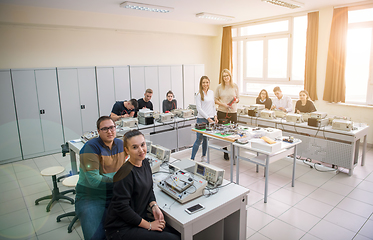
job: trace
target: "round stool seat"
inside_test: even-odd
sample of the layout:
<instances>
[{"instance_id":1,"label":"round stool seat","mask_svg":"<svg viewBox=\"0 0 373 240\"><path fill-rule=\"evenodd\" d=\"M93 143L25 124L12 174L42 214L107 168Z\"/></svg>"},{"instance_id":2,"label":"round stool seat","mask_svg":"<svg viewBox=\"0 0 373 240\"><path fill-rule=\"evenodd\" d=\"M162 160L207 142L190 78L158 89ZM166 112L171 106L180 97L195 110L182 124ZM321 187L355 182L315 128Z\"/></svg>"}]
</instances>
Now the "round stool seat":
<instances>
[{"instance_id":1,"label":"round stool seat","mask_svg":"<svg viewBox=\"0 0 373 240\"><path fill-rule=\"evenodd\" d=\"M79 174L75 175L65 178L62 183L65 186L70 187L74 187L76 186L79 179L79 175L77 175Z\"/></svg>"},{"instance_id":2,"label":"round stool seat","mask_svg":"<svg viewBox=\"0 0 373 240\"><path fill-rule=\"evenodd\" d=\"M44 169L41 171L41 175L46 176L51 176L56 175L61 173L66 169L62 166L54 166L52 167L51 167Z\"/></svg>"}]
</instances>

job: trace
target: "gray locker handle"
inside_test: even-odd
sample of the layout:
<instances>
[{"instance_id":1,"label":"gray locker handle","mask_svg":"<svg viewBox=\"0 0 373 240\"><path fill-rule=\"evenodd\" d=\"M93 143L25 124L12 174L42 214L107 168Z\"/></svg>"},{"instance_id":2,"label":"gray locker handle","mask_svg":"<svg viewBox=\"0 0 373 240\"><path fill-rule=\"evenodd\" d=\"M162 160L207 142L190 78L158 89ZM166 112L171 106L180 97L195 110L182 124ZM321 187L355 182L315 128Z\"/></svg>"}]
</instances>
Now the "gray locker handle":
<instances>
[{"instance_id":1,"label":"gray locker handle","mask_svg":"<svg viewBox=\"0 0 373 240\"><path fill-rule=\"evenodd\" d=\"M40 114L45 114L45 110L43 109L41 109L40 112Z\"/></svg>"},{"instance_id":2,"label":"gray locker handle","mask_svg":"<svg viewBox=\"0 0 373 240\"><path fill-rule=\"evenodd\" d=\"M81 105L81 109L85 109L85 105Z\"/></svg>"}]
</instances>

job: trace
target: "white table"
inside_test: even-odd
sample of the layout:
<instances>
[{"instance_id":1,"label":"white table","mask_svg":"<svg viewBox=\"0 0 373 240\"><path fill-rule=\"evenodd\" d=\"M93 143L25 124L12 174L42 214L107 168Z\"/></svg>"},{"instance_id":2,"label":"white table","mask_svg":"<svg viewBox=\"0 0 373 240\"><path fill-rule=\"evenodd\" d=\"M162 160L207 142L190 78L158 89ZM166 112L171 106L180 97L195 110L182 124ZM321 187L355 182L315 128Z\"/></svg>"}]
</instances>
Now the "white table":
<instances>
[{"instance_id":1,"label":"white table","mask_svg":"<svg viewBox=\"0 0 373 240\"><path fill-rule=\"evenodd\" d=\"M223 185L230 184L219 189L219 192L207 198L202 196L184 204L181 204L160 190L156 185L156 180L154 183L154 191L158 205L164 214L166 222L176 230L181 233L181 240L204 239L209 239L220 240L226 239L233 240L238 239L242 240L246 238L247 210L246 211L248 189L234 183L229 184L229 181L224 180ZM198 203L202 205L206 208L191 215L184 210Z\"/></svg>"},{"instance_id":2,"label":"white table","mask_svg":"<svg viewBox=\"0 0 373 240\"><path fill-rule=\"evenodd\" d=\"M354 130L350 131L345 131L332 129L332 126L316 127L308 126L308 122L300 123L287 122L283 119L266 119L258 117L253 117L246 115L238 115L238 121L245 124L264 127L270 127L280 129L285 133L300 139L304 142L298 147L298 155L308 158L346 168L349 170L349 175L353 175L353 168L358 164L360 141L363 138L363 148L361 165L364 166L365 160L367 141L367 135L370 127L365 124L357 123L354 124Z\"/></svg>"}]
</instances>

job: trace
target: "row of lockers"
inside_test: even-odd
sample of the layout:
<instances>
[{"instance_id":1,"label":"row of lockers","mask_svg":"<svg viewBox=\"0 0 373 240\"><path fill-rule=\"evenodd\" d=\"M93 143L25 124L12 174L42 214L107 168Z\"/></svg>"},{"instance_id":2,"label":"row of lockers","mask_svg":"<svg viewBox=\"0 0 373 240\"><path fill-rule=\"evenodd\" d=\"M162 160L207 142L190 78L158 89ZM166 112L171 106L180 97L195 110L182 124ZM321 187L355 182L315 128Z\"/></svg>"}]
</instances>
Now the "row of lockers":
<instances>
[{"instance_id":1,"label":"row of lockers","mask_svg":"<svg viewBox=\"0 0 373 240\"><path fill-rule=\"evenodd\" d=\"M78 138L85 132L96 129L95 122L100 115L109 115L115 101L121 101L133 98L142 98L146 88L152 88L154 92L152 100L155 111L160 111L167 91L172 89L178 102L178 108L184 108L194 101L194 95L197 91L199 79L204 73L204 65L174 65L170 66L129 66L65 68L33 69L16 69L0 70L0 131L1 135L0 142L0 163L15 161L60 152L62 144L70 140Z\"/></svg>"}]
</instances>

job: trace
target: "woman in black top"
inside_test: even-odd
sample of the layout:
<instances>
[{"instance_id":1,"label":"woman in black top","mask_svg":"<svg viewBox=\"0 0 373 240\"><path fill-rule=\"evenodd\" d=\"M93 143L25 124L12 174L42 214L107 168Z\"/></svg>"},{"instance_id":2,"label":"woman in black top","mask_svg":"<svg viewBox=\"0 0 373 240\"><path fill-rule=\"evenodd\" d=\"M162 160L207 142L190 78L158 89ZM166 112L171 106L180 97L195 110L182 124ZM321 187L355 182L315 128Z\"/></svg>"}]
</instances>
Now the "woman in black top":
<instances>
[{"instance_id":1,"label":"woman in black top","mask_svg":"<svg viewBox=\"0 0 373 240\"><path fill-rule=\"evenodd\" d=\"M256 104L263 104L265 105L265 109L267 110L271 109L272 104L272 100L269 97L268 92L264 89L262 89L259 94L257 98L256 99Z\"/></svg>"},{"instance_id":2,"label":"woman in black top","mask_svg":"<svg viewBox=\"0 0 373 240\"><path fill-rule=\"evenodd\" d=\"M305 90L301 90L299 94L300 101L299 99L296 103L295 109L295 113L308 113L317 111L315 106L313 102L311 100L307 91Z\"/></svg>"},{"instance_id":3,"label":"woman in black top","mask_svg":"<svg viewBox=\"0 0 373 240\"><path fill-rule=\"evenodd\" d=\"M129 240L134 239L138 240L145 239L180 240L180 236L169 231L174 229L168 229L162 212L156 203L153 187L152 173L150 167L149 160L145 158L147 150L144 136L139 130L133 130L126 133L123 138L125 152L129 158L117 172L114 176L113 197L109 206L105 224L105 228L107 239L119 240L124 239ZM153 221L147 216L148 208L152 211L154 218Z\"/></svg>"},{"instance_id":4,"label":"woman in black top","mask_svg":"<svg viewBox=\"0 0 373 240\"><path fill-rule=\"evenodd\" d=\"M167 99L163 100L162 109L163 113L168 112L169 112L174 109L177 109L177 103L176 99L172 99L174 98L174 95L172 91L170 91L172 90L168 91L166 95Z\"/></svg>"}]
</instances>

